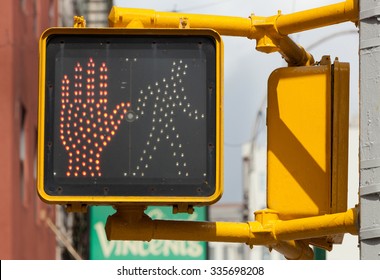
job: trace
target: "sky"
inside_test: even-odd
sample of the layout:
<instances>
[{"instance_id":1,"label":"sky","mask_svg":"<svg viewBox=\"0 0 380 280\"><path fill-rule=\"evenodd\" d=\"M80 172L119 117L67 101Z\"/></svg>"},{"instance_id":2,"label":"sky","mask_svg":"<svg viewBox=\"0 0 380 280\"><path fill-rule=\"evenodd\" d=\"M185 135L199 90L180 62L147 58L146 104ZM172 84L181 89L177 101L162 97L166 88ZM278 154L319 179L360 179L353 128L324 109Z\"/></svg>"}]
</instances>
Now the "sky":
<instances>
[{"instance_id":1,"label":"sky","mask_svg":"<svg viewBox=\"0 0 380 280\"><path fill-rule=\"evenodd\" d=\"M243 201L242 145L252 140L255 122L260 111L265 112L266 108L266 102L267 80L271 72L277 68L286 66L285 62L278 53L266 54L255 50L256 42L247 38L223 36L224 48L224 193L220 203L238 203ZM143 8L166 12L175 10L183 13L234 16L247 18L253 13L258 16L269 16L277 14L278 10L285 14L342 2L335 0L202 0L185 1L181 0L114 0L114 5L127 8ZM354 23L349 22L340 24L303 32L290 35L294 41L302 46L313 55L316 61L320 60L323 55L329 55L333 61L337 56L340 62L350 62L350 117L353 121L358 115L358 84L359 76L358 71L359 67L358 60L358 30Z\"/></svg>"}]
</instances>

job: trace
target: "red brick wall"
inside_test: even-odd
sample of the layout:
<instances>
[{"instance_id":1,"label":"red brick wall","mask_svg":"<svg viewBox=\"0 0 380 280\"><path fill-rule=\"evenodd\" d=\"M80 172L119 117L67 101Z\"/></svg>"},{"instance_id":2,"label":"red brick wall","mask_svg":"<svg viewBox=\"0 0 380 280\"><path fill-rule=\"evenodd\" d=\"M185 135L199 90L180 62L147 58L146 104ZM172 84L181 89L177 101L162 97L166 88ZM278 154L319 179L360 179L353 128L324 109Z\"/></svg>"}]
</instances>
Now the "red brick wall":
<instances>
[{"instance_id":1,"label":"red brick wall","mask_svg":"<svg viewBox=\"0 0 380 280\"><path fill-rule=\"evenodd\" d=\"M0 7L0 137L0 259L55 259L56 238L53 233L40 218L41 214L47 213L48 217L54 220L54 207L43 204L36 195L35 184L35 162L37 142L38 76L38 39L43 30L51 26L55 26L57 21L57 0L17 0L13 1L2 1Z\"/></svg>"}]
</instances>

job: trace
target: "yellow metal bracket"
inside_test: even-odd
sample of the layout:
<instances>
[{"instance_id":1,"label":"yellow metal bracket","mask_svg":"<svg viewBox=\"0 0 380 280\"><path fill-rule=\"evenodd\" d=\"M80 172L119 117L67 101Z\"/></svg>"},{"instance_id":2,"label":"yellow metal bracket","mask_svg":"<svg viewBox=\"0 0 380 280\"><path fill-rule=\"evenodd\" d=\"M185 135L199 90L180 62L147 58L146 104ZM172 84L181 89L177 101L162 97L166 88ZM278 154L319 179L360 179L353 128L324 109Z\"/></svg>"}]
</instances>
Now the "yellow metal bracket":
<instances>
[{"instance_id":1,"label":"yellow metal bracket","mask_svg":"<svg viewBox=\"0 0 380 280\"><path fill-rule=\"evenodd\" d=\"M314 60L313 56L309 53L302 47L298 45L293 41L286 35L282 35L279 31L276 23L281 14L279 10L278 15L270 17L260 17L253 15L249 18L251 19L251 24L255 29L254 37L256 40L256 50L266 53L279 52L290 66L309 66L314 64Z\"/></svg>"},{"instance_id":2,"label":"yellow metal bracket","mask_svg":"<svg viewBox=\"0 0 380 280\"><path fill-rule=\"evenodd\" d=\"M238 223L234 222L214 222L153 220L144 213L144 207L118 207L115 214L108 217L105 228L108 240L130 240L149 241L153 239L170 240L183 240L217 242L232 242L245 243L251 247L255 245L263 245L281 252L287 259L313 259L313 252L309 245L316 245L328 249L332 248L331 237L338 234L347 233L358 235L358 214L356 208L350 209L346 212L284 221L278 219L278 212L266 209L255 212L255 221Z\"/></svg>"},{"instance_id":3,"label":"yellow metal bracket","mask_svg":"<svg viewBox=\"0 0 380 280\"><path fill-rule=\"evenodd\" d=\"M181 29L189 29L190 27L190 23L188 18L186 17L182 18L180 18L179 27Z\"/></svg>"},{"instance_id":4,"label":"yellow metal bracket","mask_svg":"<svg viewBox=\"0 0 380 280\"><path fill-rule=\"evenodd\" d=\"M314 64L314 60L311 54L291 40L288 35L294 33L348 21L358 22L358 0L348 0L339 3L285 15L279 11L277 15L266 17L256 16L252 14L249 18L209 15L190 14L163 12L157 12L154 10L113 7L109 15L109 27L140 28L208 28L213 29L222 35L246 37L257 41L256 50L267 53L279 52L291 66L305 66Z\"/></svg>"},{"instance_id":5,"label":"yellow metal bracket","mask_svg":"<svg viewBox=\"0 0 380 280\"><path fill-rule=\"evenodd\" d=\"M279 15L270 17L261 17L251 14L250 18L251 20L251 26L255 27L256 32L254 32L254 38L257 42L256 45L256 49L261 52L270 53L280 51L279 44L279 40L285 37L279 34L277 29L275 23Z\"/></svg>"},{"instance_id":6,"label":"yellow metal bracket","mask_svg":"<svg viewBox=\"0 0 380 280\"><path fill-rule=\"evenodd\" d=\"M82 16L74 16L74 27L77 28L85 28L86 26L86 21L84 17Z\"/></svg>"},{"instance_id":7,"label":"yellow metal bracket","mask_svg":"<svg viewBox=\"0 0 380 280\"><path fill-rule=\"evenodd\" d=\"M71 212L86 213L88 205L86 204L77 203L73 203L71 204L67 204L65 210L70 213Z\"/></svg>"},{"instance_id":8,"label":"yellow metal bracket","mask_svg":"<svg viewBox=\"0 0 380 280\"><path fill-rule=\"evenodd\" d=\"M182 204L174 205L173 208L173 214L183 213L192 214L194 213L194 209L192 205L189 205L185 203L180 203Z\"/></svg>"}]
</instances>

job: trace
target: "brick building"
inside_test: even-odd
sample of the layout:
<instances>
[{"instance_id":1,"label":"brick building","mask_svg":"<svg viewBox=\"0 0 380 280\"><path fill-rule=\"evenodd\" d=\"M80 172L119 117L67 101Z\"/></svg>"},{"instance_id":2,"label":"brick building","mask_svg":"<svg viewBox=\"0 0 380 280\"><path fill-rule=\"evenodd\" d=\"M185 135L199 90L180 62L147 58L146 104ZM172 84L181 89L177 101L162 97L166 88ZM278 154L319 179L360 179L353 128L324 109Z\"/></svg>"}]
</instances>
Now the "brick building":
<instances>
[{"instance_id":1,"label":"brick building","mask_svg":"<svg viewBox=\"0 0 380 280\"><path fill-rule=\"evenodd\" d=\"M56 259L56 239L52 230L48 227L49 221L54 221L55 207L46 205L37 197L35 188L36 182L37 132L38 88L38 40L43 30L57 24L57 0L16 0L14 1L1 1L0 6L0 124L1 131L0 144L0 195L1 199L0 208L0 259Z\"/></svg>"}]
</instances>

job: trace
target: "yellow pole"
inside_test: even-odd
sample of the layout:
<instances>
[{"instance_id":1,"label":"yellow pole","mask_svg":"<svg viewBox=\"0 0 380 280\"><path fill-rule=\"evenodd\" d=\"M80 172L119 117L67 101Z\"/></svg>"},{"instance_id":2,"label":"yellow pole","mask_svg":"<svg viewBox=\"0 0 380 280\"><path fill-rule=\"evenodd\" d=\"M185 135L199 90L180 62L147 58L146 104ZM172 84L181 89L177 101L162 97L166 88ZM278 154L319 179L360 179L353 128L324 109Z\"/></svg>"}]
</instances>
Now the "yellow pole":
<instances>
[{"instance_id":1,"label":"yellow pole","mask_svg":"<svg viewBox=\"0 0 380 280\"><path fill-rule=\"evenodd\" d=\"M226 16L206 15L166 12L157 12L153 10L113 7L109 15L109 27L137 28L208 28L216 30L221 35L246 37L257 40L257 50L268 53L277 51L281 53L290 66L312 65L314 62L312 55L307 52L291 40L287 35L293 33L347 21L357 21L358 17L358 0L347 0L340 3L286 15L279 14L274 16L267 17L263 17L252 15L248 18Z\"/></svg>"},{"instance_id":2,"label":"yellow pole","mask_svg":"<svg viewBox=\"0 0 380 280\"><path fill-rule=\"evenodd\" d=\"M153 239L172 240L210 241L211 242L227 242L248 243L250 238L250 226L248 223L218 222L183 221L168 220L153 220L148 216L142 213L120 213L119 210L112 216L108 217L106 227L107 238L110 240L138 240L149 241ZM261 223L257 223L257 226L261 227ZM129 219L133 216L133 220Z\"/></svg>"},{"instance_id":3,"label":"yellow pole","mask_svg":"<svg viewBox=\"0 0 380 280\"><path fill-rule=\"evenodd\" d=\"M268 53L279 51L285 59L291 66L310 65L314 63L314 58L301 47L295 43L287 36L280 35L275 31L274 26L275 17L264 18L260 17L243 18L237 17L175 13L165 12L157 12L153 10L113 7L109 16L109 22L111 27L126 28L208 28L216 30L220 35L239 36L257 40L257 50Z\"/></svg>"},{"instance_id":4,"label":"yellow pole","mask_svg":"<svg viewBox=\"0 0 380 280\"><path fill-rule=\"evenodd\" d=\"M280 15L277 19L276 24L275 24L280 34L285 35L331 25L349 21L358 22L358 0L347 0L344 2L330 5L294 13L287 15Z\"/></svg>"},{"instance_id":5,"label":"yellow pole","mask_svg":"<svg viewBox=\"0 0 380 280\"><path fill-rule=\"evenodd\" d=\"M314 253L307 243L302 241L297 240L295 241L280 241L276 244L269 247L274 249L286 257L287 259L292 260L309 260L313 259L314 255Z\"/></svg>"},{"instance_id":6,"label":"yellow pole","mask_svg":"<svg viewBox=\"0 0 380 280\"><path fill-rule=\"evenodd\" d=\"M145 28L178 28L180 23L181 19L189 19L190 28L208 28L216 30L221 35L246 37L252 39L256 39L261 37L261 30L256 28L265 25L274 25L280 35L288 35L294 33L348 21L352 21L356 22L358 19L358 0L347 0L344 2L285 15L280 13L276 16L264 17L252 15L248 18L225 16L207 15L165 12L158 12L154 10L129 8L113 7L109 15L109 21L110 27L126 27L134 21L140 21Z\"/></svg>"},{"instance_id":7,"label":"yellow pole","mask_svg":"<svg viewBox=\"0 0 380 280\"><path fill-rule=\"evenodd\" d=\"M276 239L283 240L305 239L344 233L349 233L356 235L358 231L357 217L358 215L356 209L354 208L343 213L324 215L311 218L307 218L284 221L277 221L273 227L273 232Z\"/></svg>"},{"instance_id":8,"label":"yellow pole","mask_svg":"<svg viewBox=\"0 0 380 280\"><path fill-rule=\"evenodd\" d=\"M256 221L243 223L227 222L172 221L153 220L143 212L144 208L120 207L116 213L107 219L106 228L106 232L108 240L136 240L149 241L153 239L172 240L184 240L218 242L230 242L245 243L250 246L257 245L264 245L277 250L285 255L288 259L300 259L309 258L311 253L307 244L307 240L313 238L345 233L357 234L357 213L356 209L350 209L346 212L286 221L279 221L275 212L268 209L256 212Z\"/></svg>"},{"instance_id":9,"label":"yellow pole","mask_svg":"<svg viewBox=\"0 0 380 280\"><path fill-rule=\"evenodd\" d=\"M130 212L130 208L126 209L118 208L118 212L108 218L106 226L107 237L111 240L142 240L149 241L153 239L184 240L246 243L250 245L266 245L280 241L307 239L345 233L357 234L357 210L354 208L342 213L333 214L290 220L286 221L278 220L275 215L269 212L261 213L261 217L255 217L260 221L246 222L212 222L161 220L153 220L139 209Z\"/></svg>"},{"instance_id":10,"label":"yellow pole","mask_svg":"<svg viewBox=\"0 0 380 280\"><path fill-rule=\"evenodd\" d=\"M158 12L154 10L129 8L123 8L114 6L109 15L109 23L110 27L130 27L135 24L136 21L140 21L141 25L145 28L179 28L181 21L188 19L189 21L190 28L207 28L216 30L220 35L235 36L250 37L251 31L251 21L249 18L231 17L226 16L204 15L167 12Z\"/></svg>"}]
</instances>

